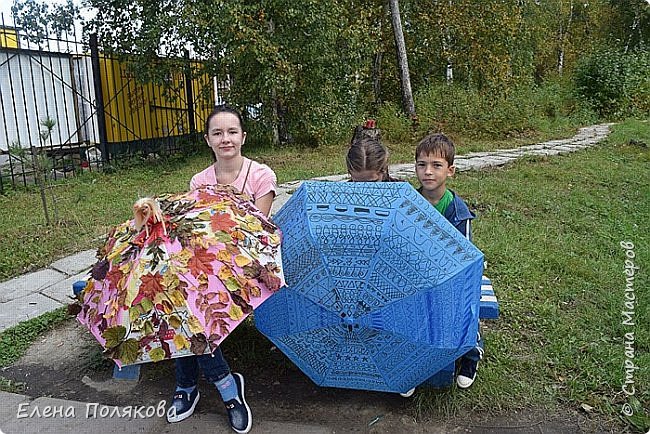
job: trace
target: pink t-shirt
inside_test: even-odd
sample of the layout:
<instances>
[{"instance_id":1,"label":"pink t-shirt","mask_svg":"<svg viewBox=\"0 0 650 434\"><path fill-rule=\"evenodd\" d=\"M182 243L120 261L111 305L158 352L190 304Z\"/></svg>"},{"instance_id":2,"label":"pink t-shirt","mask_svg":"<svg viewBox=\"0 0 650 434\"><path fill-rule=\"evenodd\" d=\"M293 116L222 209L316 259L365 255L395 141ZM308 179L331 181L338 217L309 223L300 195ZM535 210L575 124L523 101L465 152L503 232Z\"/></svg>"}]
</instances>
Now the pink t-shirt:
<instances>
[{"instance_id":1,"label":"pink t-shirt","mask_svg":"<svg viewBox=\"0 0 650 434\"><path fill-rule=\"evenodd\" d=\"M242 168L237 178L230 184L239 190L249 195L254 201L270 192L276 193L277 181L275 173L266 165L254 161L244 157ZM195 189L201 186L218 184L213 164L209 167L193 176L190 182L190 189Z\"/></svg>"}]
</instances>

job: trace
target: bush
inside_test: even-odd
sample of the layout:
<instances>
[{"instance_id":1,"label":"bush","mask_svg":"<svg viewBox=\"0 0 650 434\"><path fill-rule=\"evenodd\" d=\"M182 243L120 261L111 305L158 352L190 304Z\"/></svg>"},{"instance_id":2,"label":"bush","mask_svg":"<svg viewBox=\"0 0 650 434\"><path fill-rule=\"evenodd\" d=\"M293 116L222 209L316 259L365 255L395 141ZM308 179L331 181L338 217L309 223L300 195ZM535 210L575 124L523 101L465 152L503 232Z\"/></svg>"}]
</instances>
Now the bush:
<instances>
[{"instance_id":1,"label":"bush","mask_svg":"<svg viewBox=\"0 0 650 434\"><path fill-rule=\"evenodd\" d=\"M422 132L434 131L453 132L469 137L484 139L499 139L524 136L534 132L545 132L569 125L576 125L591 122L594 117L575 97L570 83L550 80L540 85L534 85L527 83L511 88L499 95L453 84L439 83L433 84L416 94L416 104Z\"/></svg>"},{"instance_id":2,"label":"bush","mask_svg":"<svg viewBox=\"0 0 650 434\"><path fill-rule=\"evenodd\" d=\"M625 53L607 50L594 53L583 58L578 64L574 75L577 94L589 104L602 116L612 118L620 118L638 115L646 116L650 109L650 55L648 51Z\"/></svg>"},{"instance_id":3,"label":"bush","mask_svg":"<svg viewBox=\"0 0 650 434\"><path fill-rule=\"evenodd\" d=\"M377 118L377 127L381 129L382 135L382 139L392 143L407 142L411 142L412 140L411 136L413 131L411 126L412 122L396 104L392 103L384 103L379 108Z\"/></svg>"}]
</instances>

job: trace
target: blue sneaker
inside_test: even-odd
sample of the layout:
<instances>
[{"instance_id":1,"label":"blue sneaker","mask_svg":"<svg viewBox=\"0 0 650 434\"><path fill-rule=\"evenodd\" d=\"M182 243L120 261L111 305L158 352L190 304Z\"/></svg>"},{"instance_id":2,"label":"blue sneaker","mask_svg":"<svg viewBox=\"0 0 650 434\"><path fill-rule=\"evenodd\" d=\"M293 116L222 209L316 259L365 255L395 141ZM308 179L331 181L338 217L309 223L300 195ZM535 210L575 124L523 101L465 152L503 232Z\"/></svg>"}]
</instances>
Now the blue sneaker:
<instances>
[{"instance_id":1,"label":"blue sneaker","mask_svg":"<svg viewBox=\"0 0 650 434\"><path fill-rule=\"evenodd\" d=\"M238 392L238 396L232 400L226 401L224 403L226 407L231 427L236 432L242 434L248 433L252 426L252 416L250 408L246 402L244 394L245 390L244 381L244 377L238 373L232 373L236 383Z\"/></svg>"},{"instance_id":2,"label":"blue sneaker","mask_svg":"<svg viewBox=\"0 0 650 434\"><path fill-rule=\"evenodd\" d=\"M167 411L167 421L171 423L179 422L191 416L192 415L199 400L200 396L198 391L198 387L195 387L193 391L189 394L184 391L177 391L174 395L170 406Z\"/></svg>"},{"instance_id":3,"label":"blue sneaker","mask_svg":"<svg viewBox=\"0 0 650 434\"><path fill-rule=\"evenodd\" d=\"M466 389L472 386L476 378L477 373L478 361L476 361L463 357L460 362L460 368L456 380L457 386L462 389Z\"/></svg>"}]
</instances>

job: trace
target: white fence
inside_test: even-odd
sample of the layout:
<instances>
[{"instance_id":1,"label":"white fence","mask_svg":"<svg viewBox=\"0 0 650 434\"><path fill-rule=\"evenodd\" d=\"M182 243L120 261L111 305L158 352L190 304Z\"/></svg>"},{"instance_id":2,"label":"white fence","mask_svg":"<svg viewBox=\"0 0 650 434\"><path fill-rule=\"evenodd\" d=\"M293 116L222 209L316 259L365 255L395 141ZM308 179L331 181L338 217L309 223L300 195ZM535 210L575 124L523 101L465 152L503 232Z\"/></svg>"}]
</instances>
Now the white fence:
<instances>
[{"instance_id":1,"label":"white fence","mask_svg":"<svg viewBox=\"0 0 650 434\"><path fill-rule=\"evenodd\" d=\"M98 143L97 120L93 114L94 108L94 90L90 57L59 53L8 49L0 48L0 136L0 151L7 151L10 146L18 145L24 148L32 146L59 146ZM54 121L54 126L46 142L42 144L39 132L44 129L40 122L48 118Z\"/></svg>"}]
</instances>

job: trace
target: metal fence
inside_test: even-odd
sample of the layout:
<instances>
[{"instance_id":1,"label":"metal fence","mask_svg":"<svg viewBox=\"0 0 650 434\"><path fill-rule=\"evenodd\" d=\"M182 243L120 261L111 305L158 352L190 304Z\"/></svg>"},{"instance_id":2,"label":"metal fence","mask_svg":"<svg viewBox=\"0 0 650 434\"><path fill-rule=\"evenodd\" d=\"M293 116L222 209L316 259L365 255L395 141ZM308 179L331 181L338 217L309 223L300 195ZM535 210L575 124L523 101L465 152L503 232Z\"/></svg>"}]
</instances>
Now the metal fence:
<instances>
[{"instance_id":1,"label":"metal fence","mask_svg":"<svg viewBox=\"0 0 650 434\"><path fill-rule=\"evenodd\" d=\"M112 162L138 156L162 155L181 152L198 140L203 122L219 98L215 78L206 75L192 76L191 71L197 64L186 57L183 69L165 78L164 83L140 82L130 70L128 60L105 56L94 34L85 42L76 35L49 36L33 43L24 31L4 24L4 16L0 16L0 194L9 186L27 185L34 182L36 170L42 170L49 179L65 178L86 170L97 170Z\"/></svg>"}]
</instances>

